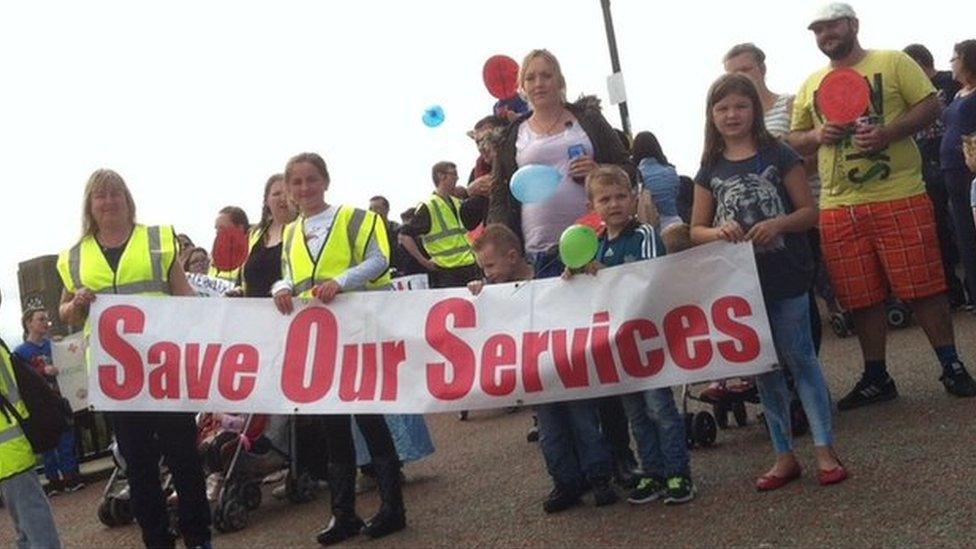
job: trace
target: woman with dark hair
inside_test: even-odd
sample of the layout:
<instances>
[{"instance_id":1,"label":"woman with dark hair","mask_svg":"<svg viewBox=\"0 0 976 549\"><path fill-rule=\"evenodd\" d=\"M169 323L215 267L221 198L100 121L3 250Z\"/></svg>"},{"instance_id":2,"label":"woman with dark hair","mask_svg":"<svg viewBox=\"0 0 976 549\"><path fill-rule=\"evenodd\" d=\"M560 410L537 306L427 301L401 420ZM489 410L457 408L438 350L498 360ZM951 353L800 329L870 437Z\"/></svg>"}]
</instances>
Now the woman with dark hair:
<instances>
[{"instance_id":1,"label":"woman with dark hair","mask_svg":"<svg viewBox=\"0 0 976 549\"><path fill-rule=\"evenodd\" d=\"M250 252L242 270L241 280L244 297L270 297L271 286L280 278L281 270L282 236L284 227L296 218L297 212L293 204L288 198L283 174L274 174L267 181L264 187L261 221L250 231Z\"/></svg>"},{"instance_id":2,"label":"woman with dark hair","mask_svg":"<svg viewBox=\"0 0 976 549\"><path fill-rule=\"evenodd\" d=\"M660 226L662 230L668 226L682 221L678 211L676 202L679 184L679 177L675 169L668 161L657 139L653 133L645 131L639 133L635 136L632 151L632 160L639 173L644 188L650 191L652 200L660 217Z\"/></svg>"},{"instance_id":3,"label":"woman with dark hair","mask_svg":"<svg viewBox=\"0 0 976 549\"><path fill-rule=\"evenodd\" d=\"M236 206L226 206L219 211L215 223L215 230L218 234L223 230L236 228L246 233L250 230L250 225L246 212L241 208ZM240 285L240 267L227 271L220 270L217 266L211 265L208 274L213 277L233 282Z\"/></svg>"},{"instance_id":4,"label":"woman with dark hair","mask_svg":"<svg viewBox=\"0 0 976 549\"><path fill-rule=\"evenodd\" d=\"M955 44L951 65L953 77L963 86L942 113L945 127L940 149L941 166L944 173L955 237L965 275L965 285L968 291L970 304L976 303L976 226L971 212L970 189L975 175L966 165L963 152L963 137L976 133L976 88L976 40L969 39Z\"/></svg>"}]
</instances>

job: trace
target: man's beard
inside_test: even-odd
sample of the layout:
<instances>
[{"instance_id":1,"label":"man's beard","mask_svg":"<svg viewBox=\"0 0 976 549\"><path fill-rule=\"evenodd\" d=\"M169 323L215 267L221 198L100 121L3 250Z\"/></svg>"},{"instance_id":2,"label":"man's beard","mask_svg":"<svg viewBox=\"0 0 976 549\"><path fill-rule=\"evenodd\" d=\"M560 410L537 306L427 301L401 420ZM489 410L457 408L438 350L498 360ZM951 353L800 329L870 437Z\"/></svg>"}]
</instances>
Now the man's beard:
<instances>
[{"instance_id":1,"label":"man's beard","mask_svg":"<svg viewBox=\"0 0 976 549\"><path fill-rule=\"evenodd\" d=\"M850 54L853 49L855 44L855 40L854 36L849 34L841 40L838 46L833 51L828 51L821 47L820 50L832 60L836 61L844 58Z\"/></svg>"}]
</instances>

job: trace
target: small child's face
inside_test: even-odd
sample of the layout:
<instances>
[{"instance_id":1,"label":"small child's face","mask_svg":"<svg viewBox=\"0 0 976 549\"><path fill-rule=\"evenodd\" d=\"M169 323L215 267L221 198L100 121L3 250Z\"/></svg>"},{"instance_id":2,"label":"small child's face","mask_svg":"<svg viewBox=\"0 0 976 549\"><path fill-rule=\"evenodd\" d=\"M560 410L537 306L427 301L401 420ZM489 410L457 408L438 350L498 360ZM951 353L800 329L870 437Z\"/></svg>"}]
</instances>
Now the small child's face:
<instances>
[{"instance_id":1,"label":"small child's face","mask_svg":"<svg viewBox=\"0 0 976 549\"><path fill-rule=\"evenodd\" d=\"M599 186L593 189L592 195L589 199L589 205L601 218L609 228L622 227L631 219L636 210L636 196L629 185L613 184L614 185Z\"/></svg>"},{"instance_id":2,"label":"small child's face","mask_svg":"<svg viewBox=\"0 0 976 549\"><path fill-rule=\"evenodd\" d=\"M509 250L506 252L501 252L493 245L488 245L475 254L478 265L482 270L487 280L491 283L497 283L510 282L514 277L519 258L516 250Z\"/></svg>"}]
</instances>

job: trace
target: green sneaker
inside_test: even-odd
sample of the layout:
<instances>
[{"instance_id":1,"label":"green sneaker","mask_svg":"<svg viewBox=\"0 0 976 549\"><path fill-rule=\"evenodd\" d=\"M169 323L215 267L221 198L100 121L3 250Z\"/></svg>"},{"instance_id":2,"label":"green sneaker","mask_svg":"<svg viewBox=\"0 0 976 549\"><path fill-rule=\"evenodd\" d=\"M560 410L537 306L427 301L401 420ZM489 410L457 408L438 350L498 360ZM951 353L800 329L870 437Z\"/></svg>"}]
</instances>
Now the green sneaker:
<instances>
[{"instance_id":1,"label":"green sneaker","mask_svg":"<svg viewBox=\"0 0 976 549\"><path fill-rule=\"evenodd\" d=\"M668 478L667 483L666 496L665 494L664 503L669 505L685 503L694 499L695 490L694 485L690 477L684 476L674 476Z\"/></svg>"},{"instance_id":2,"label":"green sneaker","mask_svg":"<svg viewBox=\"0 0 976 549\"><path fill-rule=\"evenodd\" d=\"M641 479L636 487L628 495L627 501L632 504L646 504L658 499L665 495L667 490L663 483L658 479L651 477L646 477Z\"/></svg>"}]
</instances>

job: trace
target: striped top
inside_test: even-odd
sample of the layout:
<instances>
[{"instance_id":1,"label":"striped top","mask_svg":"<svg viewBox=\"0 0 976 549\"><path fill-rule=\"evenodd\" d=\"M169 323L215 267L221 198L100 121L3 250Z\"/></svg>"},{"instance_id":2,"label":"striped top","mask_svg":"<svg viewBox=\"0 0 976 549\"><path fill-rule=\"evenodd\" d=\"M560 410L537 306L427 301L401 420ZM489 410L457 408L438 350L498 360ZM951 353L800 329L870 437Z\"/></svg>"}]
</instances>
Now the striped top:
<instances>
[{"instance_id":1,"label":"striped top","mask_svg":"<svg viewBox=\"0 0 976 549\"><path fill-rule=\"evenodd\" d=\"M764 115L764 120L766 128L772 135L778 139L784 138L790 132L791 113L789 108L792 102L793 96L784 94L778 96L773 106L768 109Z\"/></svg>"}]
</instances>

